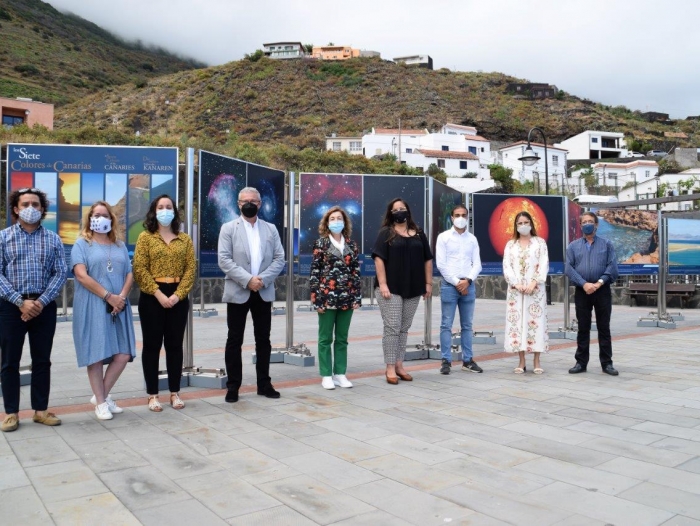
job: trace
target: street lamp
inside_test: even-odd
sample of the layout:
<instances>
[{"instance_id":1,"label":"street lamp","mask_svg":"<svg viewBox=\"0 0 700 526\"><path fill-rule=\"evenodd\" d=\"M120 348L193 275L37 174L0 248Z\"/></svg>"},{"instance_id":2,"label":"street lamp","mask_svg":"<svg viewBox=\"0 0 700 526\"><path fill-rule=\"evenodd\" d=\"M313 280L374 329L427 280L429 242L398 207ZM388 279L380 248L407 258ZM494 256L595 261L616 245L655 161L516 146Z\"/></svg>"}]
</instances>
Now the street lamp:
<instances>
[{"instance_id":1,"label":"street lamp","mask_svg":"<svg viewBox=\"0 0 700 526\"><path fill-rule=\"evenodd\" d=\"M544 144L545 168L545 195L549 195L548 166L547 143L546 137L542 129L538 127L534 127L529 130L527 140L527 146L522 157L518 158L518 160L523 162L524 165L529 166L535 165L540 159L539 155L531 148L531 136L533 131L538 131L542 136Z\"/></svg>"}]
</instances>

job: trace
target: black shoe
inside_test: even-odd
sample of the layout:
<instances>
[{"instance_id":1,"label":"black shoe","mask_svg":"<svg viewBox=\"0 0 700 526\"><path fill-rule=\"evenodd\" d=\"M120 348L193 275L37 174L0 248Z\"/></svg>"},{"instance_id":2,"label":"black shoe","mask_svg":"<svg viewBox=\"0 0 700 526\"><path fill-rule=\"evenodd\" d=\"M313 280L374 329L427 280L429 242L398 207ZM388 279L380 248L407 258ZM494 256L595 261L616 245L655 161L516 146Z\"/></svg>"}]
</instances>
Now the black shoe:
<instances>
[{"instance_id":1,"label":"black shoe","mask_svg":"<svg viewBox=\"0 0 700 526\"><path fill-rule=\"evenodd\" d=\"M440 373L444 375L449 375L451 371L451 365L450 361L446 359L442 359L442 364L440 369Z\"/></svg>"},{"instance_id":2,"label":"black shoe","mask_svg":"<svg viewBox=\"0 0 700 526\"><path fill-rule=\"evenodd\" d=\"M228 390L225 396L225 402L230 403L234 403L238 401L239 397L238 392L236 391Z\"/></svg>"},{"instance_id":3,"label":"black shoe","mask_svg":"<svg viewBox=\"0 0 700 526\"><path fill-rule=\"evenodd\" d=\"M614 368L612 364L608 364L602 368L602 371L607 374L612 376L616 376L620 373Z\"/></svg>"},{"instance_id":4,"label":"black shoe","mask_svg":"<svg viewBox=\"0 0 700 526\"><path fill-rule=\"evenodd\" d=\"M464 362L463 365L461 369L464 371L468 371L476 373L482 373L483 369L478 366L476 362L475 363L473 359L468 362Z\"/></svg>"},{"instance_id":5,"label":"black shoe","mask_svg":"<svg viewBox=\"0 0 700 526\"><path fill-rule=\"evenodd\" d=\"M277 399L281 396L279 392L275 390L273 386L270 384L264 388L258 388L257 394L269 398L273 399Z\"/></svg>"},{"instance_id":6,"label":"black shoe","mask_svg":"<svg viewBox=\"0 0 700 526\"><path fill-rule=\"evenodd\" d=\"M582 366L581 364L577 362L573 368L569 369L569 374L576 374L586 372L586 367Z\"/></svg>"}]
</instances>

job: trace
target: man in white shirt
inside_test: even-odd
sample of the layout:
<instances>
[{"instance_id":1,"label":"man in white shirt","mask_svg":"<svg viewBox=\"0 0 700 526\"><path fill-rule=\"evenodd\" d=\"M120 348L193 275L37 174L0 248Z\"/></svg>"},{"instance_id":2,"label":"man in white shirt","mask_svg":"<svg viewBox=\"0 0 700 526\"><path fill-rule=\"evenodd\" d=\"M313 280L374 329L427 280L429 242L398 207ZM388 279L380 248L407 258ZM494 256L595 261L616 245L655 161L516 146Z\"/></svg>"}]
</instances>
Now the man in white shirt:
<instances>
[{"instance_id":1,"label":"man in white shirt","mask_svg":"<svg viewBox=\"0 0 700 526\"><path fill-rule=\"evenodd\" d=\"M459 307L461 332L462 370L478 373L484 372L473 360L472 342L473 336L473 316L475 305L475 288L474 281L482 269L479 246L476 237L467 231L468 219L468 212L465 206L459 204L451 212L453 227L439 235L436 242L435 261L442 278L440 294L442 315L440 333L440 345L442 357L440 374L450 374L451 366L451 351L452 327L457 309Z\"/></svg>"}]
</instances>

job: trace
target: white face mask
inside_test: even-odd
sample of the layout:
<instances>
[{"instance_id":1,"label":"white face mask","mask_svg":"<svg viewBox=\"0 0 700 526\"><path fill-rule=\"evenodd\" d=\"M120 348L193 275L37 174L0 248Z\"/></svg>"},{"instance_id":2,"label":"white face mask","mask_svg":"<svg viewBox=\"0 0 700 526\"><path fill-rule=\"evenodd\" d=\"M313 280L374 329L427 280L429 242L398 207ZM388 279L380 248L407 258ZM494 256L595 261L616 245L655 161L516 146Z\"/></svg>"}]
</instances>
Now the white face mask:
<instances>
[{"instance_id":1,"label":"white face mask","mask_svg":"<svg viewBox=\"0 0 700 526\"><path fill-rule=\"evenodd\" d=\"M20 210L19 214L19 218L23 220L26 224L34 224L38 223L41 219L42 213L41 211L35 208L31 207L27 207Z\"/></svg>"},{"instance_id":2,"label":"white face mask","mask_svg":"<svg viewBox=\"0 0 700 526\"><path fill-rule=\"evenodd\" d=\"M110 232L112 228L112 222L110 218L106 218L101 216L95 216L90 218L90 228L93 232L106 234Z\"/></svg>"},{"instance_id":3,"label":"white face mask","mask_svg":"<svg viewBox=\"0 0 700 526\"><path fill-rule=\"evenodd\" d=\"M526 236L530 234L531 230L531 225L519 225L518 227L517 225L517 230L520 235Z\"/></svg>"},{"instance_id":4,"label":"white face mask","mask_svg":"<svg viewBox=\"0 0 700 526\"><path fill-rule=\"evenodd\" d=\"M467 227L468 222L467 218L461 217L455 217L457 218L453 218L453 223L455 227L459 229L463 229Z\"/></svg>"}]
</instances>

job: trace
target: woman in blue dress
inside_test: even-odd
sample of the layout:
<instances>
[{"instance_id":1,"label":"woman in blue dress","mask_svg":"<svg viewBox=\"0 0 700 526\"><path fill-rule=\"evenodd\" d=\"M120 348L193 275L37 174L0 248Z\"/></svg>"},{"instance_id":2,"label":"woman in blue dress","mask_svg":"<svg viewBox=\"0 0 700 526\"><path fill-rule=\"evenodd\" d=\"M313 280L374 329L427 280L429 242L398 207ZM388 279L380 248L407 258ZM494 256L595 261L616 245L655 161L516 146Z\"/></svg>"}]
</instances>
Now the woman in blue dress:
<instances>
[{"instance_id":1,"label":"woman in blue dress","mask_svg":"<svg viewBox=\"0 0 700 526\"><path fill-rule=\"evenodd\" d=\"M73 334L79 368L87 366L88 378L94 395L91 400L94 405L97 418L103 420L112 419L114 414L123 412L109 394L128 362L133 361L135 354L135 339L132 314L128 296L133 283L132 269L125 243L119 240L119 223L110 205L103 201L96 201L84 217L80 236L73 247L71 254L71 266L76 279L73 304Z\"/></svg>"}]
</instances>

